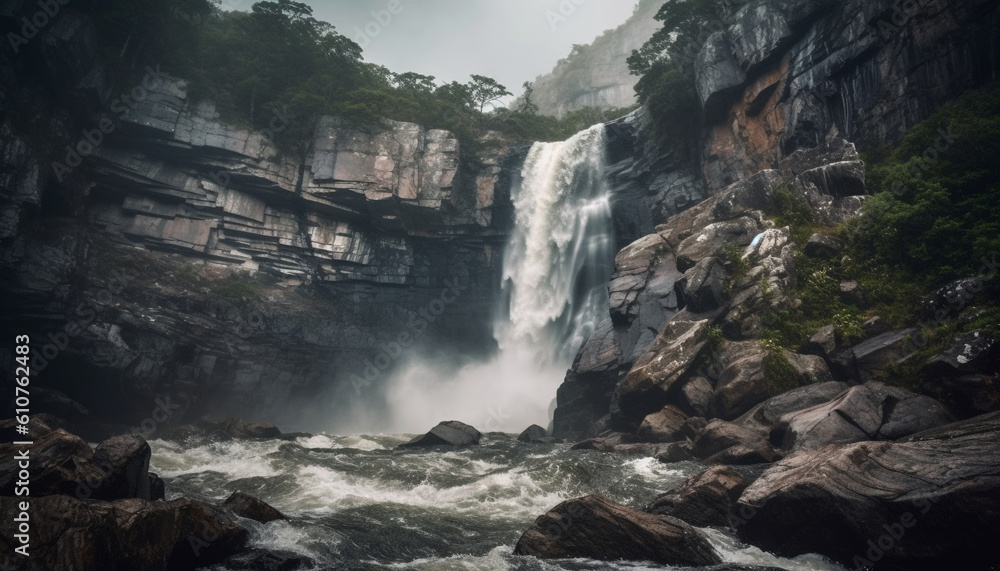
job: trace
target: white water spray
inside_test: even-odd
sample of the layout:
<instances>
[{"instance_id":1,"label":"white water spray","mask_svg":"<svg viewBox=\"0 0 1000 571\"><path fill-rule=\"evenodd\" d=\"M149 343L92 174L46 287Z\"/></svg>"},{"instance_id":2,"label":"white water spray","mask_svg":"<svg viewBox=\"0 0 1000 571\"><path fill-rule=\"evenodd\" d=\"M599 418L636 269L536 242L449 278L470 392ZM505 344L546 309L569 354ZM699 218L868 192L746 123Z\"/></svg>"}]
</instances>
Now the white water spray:
<instances>
[{"instance_id":1,"label":"white water spray","mask_svg":"<svg viewBox=\"0 0 1000 571\"><path fill-rule=\"evenodd\" d=\"M443 420L460 420L485 431L517 432L531 424L547 425L556 391L580 346L607 314L607 282L611 274L614 252L608 192L604 174L604 125L596 125L561 143L535 143L524 162L519 182L510 189L515 211L515 224L503 261L503 304L494 330L500 351L492 360L450 371L428 359L411 362L389 381L385 393L389 414L364 429L385 432L423 432Z\"/></svg>"}]
</instances>

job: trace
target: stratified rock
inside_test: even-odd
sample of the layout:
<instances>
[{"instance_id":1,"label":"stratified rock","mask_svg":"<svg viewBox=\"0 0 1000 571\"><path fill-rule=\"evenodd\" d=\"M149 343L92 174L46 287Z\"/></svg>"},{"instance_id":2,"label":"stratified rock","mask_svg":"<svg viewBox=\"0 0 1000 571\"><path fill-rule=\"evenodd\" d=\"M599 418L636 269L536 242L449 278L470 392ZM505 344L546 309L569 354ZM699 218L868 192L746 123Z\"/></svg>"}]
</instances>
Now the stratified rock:
<instances>
[{"instance_id":1,"label":"stratified rock","mask_svg":"<svg viewBox=\"0 0 1000 571\"><path fill-rule=\"evenodd\" d=\"M445 421L440 423L424 435L419 436L408 442L398 446L398 448L428 447L441 445L456 446L465 446L478 444L482 434L473 427L458 421Z\"/></svg>"},{"instance_id":2,"label":"stratified rock","mask_svg":"<svg viewBox=\"0 0 1000 571\"><path fill-rule=\"evenodd\" d=\"M772 463L781 458L773 446L763 439L758 439L749 443L737 444L701 460L706 464L713 465L719 464L733 466L740 466L766 464Z\"/></svg>"},{"instance_id":3,"label":"stratified rock","mask_svg":"<svg viewBox=\"0 0 1000 571\"><path fill-rule=\"evenodd\" d=\"M533 424L524 430L518 437L518 441L525 442L543 442L552 437L548 437L546 429L536 424Z\"/></svg>"},{"instance_id":4,"label":"stratified rock","mask_svg":"<svg viewBox=\"0 0 1000 571\"><path fill-rule=\"evenodd\" d=\"M148 472L151 450L148 444L140 435L123 435L111 438L99 444L93 455L92 464L103 471L105 475L99 486L94 487L93 498L109 500L125 498L134 498L150 500L150 480Z\"/></svg>"},{"instance_id":5,"label":"stratified rock","mask_svg":"<svg viewBox=\"0 0 1000 571\"><path fill-rule=\"evenodd\" d=\"M771 398L756 406L733 422L744 427L769 431L774 427L780 424L782 418L791 413L807 409L830 401L847 391L849 387L846 383L829 381L800 387Z\"/></svg>"},{"instance_id":6,"label":"stratified rock","mask_svg":"<svg viewBox=\"0 0 1000 571\"><path fill-rule=\"evenodd\" d=\"M539 517L517 542L514 551L515 555L529 555L544 559L563 558L587 558L608 561L622 560L651 561L666 565L681 565L702 566L720 563L719 557L701 533L679 519L645 513L622 506L600 496L592 495L562 502L546 514Z\"/></svg>"},{"instance_id":7,"label":"stratified rock","mask_svg":"<svg viewBox=\"0 0 1000 571\"><path fill-rule=\"evenodd\" d=\"M668 398L674 391L674 386L705 346L704 337L710 324L709 320L695 321L672 321L667 323L656 339L623 379L616 386L612 401L612 423L618 426L638 425L646 415L661 409L668 402Z\"/></svg>"},{"instance_id":8,"label":"stratified rock","mask_svg":"<svg viewBox=\"0 0 1000 571\"><path fill-rule=\"evenodd\" d=\"M837 240L824 234L815 233L809 239L804 248L805 255L813 258L826 259L831 259L838 255L843 249L843 244Z\"/></svg>"},{"instance_id":9,"label":"stratified rock","mask_svg":"<svg viewBox=\"0 0 1000 571\"><path fill-rule=\"evenodd\" d=\"M644 510L650 513L675 517L694 526L700 527L717 526L728 526L733 509L740 496L749 484L740 473L726 466L715 466L687 480L680 488L659 496Z\"/></svg>"},{"instance_id":10,"label":"stratified rock","mask_svg":"<svg viewBox=\"0 0 1000 571\"><path fill-rule=\"evenodd\" d=\"M63 495L31 498L31 538L30 559L15 566L14 547L19 543L9 534L0 535L0 564L31 571L47 571L57 569L138 569L153 571L165 571L169 569L192 569L212 565L240 551L247 541L248 531L217 509L186 499L180 499L169 502L150 502L138 499L117 500L113 502L83 501ZM12 521L18 512L19 497L0 497L0 513L5 521Z\"/></svg>"},{"instance_id":11,"label":"stratified rock","mask_svg":"<svg viewBox=\"0 0 1000 571\"><path fill-rule=\"evenodd\" d=\"M1000 482L996 468L1000 463L1000 413L994 413L920 433L900 442L868 442L834 446L795 454L774 465L745 490L738 503L756 513L736 529L742 540L781 556L821 553L851 568L930 570L954 567L956 561L985 563L997 560L993 531L1000 525Z\"/></svg>"},{"instance_id":12,"label":"stratified rock","mask_svg":"<svg viewBox=\"0 0 1000 571\"><path fill-rule=\"evenodd\" d=\"M813 184L822 194L838 198L864 195L866 191L865 165L860 161L842 161L830 163L804 172L800 175L801 182Z\"/></svg>"},{"instance_id":13,"label":"stratified rock","mask_svg":"<svg viewBox=\"0 0 1000 571\"><path fill-rule=\"evenodd\" d=\"M272 521L288 519L282 513L265 502L251 495L239 491L235 491L224 501L223 506L228 507L237 515L263 523Z\"/></svg>"},{"instance_id":14,"label":"stratified rock","mask_svg":"<svg viewBox=\"0 0 1000 571\"><path fill-rule=\"evenodd\" d=\"M830 402L786 415L781 421L787 425L782 443L783 448L796 451L817 449L829 444L839 444L869 440L895 439L946 424L952 419L944 405L929 397L913 393L904 389L875 382L870 382L849 389Z\"/></svg>"},{"instance_id":15,"label":"stratified rock","mask_svg":"<svg viewBox=\"0 0 1000 571\"><path fill-rule=\"evenodd\" d=\"M903 330L891 331L865 341L843 352L832 361L831 365L836 367L843 376L856 381L867 381L879 370L887 365L899 362L915 350L916 344L911 337L919 333L917 329L905 329Z\"/></svg>"},{"instance_id":16,"label":"stratified rock","mask_svg":"<svg viewBox=\"0 0 1000 571\"><path fill-rule=\"evenodd\" d=\"M683 438L681 431L688 417L680 409L673 405L668 405L661 410L646 416L640 426L636 434L639 439L647 442L664 443L674 442Z\"/></svg>"}]
</instances>

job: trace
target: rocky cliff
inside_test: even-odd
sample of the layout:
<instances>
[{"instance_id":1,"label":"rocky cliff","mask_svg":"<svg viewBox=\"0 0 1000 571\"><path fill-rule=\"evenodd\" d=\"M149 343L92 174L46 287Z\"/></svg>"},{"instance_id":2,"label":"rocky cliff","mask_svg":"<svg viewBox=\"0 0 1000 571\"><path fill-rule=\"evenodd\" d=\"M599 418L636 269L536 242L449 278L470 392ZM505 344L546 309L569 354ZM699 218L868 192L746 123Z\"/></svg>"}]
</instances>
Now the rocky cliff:
<instances>
[{"instance_id":1,"label":"rocky cliff","mask_svg":"<svg viewBox=\"0 0 1000 571\"><path fill-rule=\"evenodd\" d=\"M625 61L633 50L637 49L650 38L659 25L653 18L662 4L662 0L640 0L632 16L622 25L607 31L590 44L574 47L573 51L565 58L559 61L550 73L537 77L534 81L534 103L538 105L540 114L563 117L566 113L586 107L596 107L602 109L629 107L635 104L634 87L639 77L630 75Z\"/></svg>"},{"instance_id":2,"label":"rocky cliff","mask_svg":"<svg viewBox=\"0 0 1000 571\"><path fill-rule=\"evenodd\" d=\"M613 212L620 250L609 290L612 305L607 319L584 345L559 392L555 421L555 436L578 438L612 429L634 433L655 409L678 403L686 415L707 413L731 420L757 399L767 398L764 391L749 400L735 384L726 388L725 362L701 371L692 365L705 346L708 326L719 326L733 344L729 361L745 359L743 342L760 332L760 315L770 305L772 314L796 300L785 296L797 279L788 232L774 226L774 193L781 188L806 204L820 225L833 225L857 213L865 195L865 171L857 152L899 142L908 129L957 96L996 80L1000 71L1000 3L995 1L861 2L755 0L726 4L723 29L704 36L694 66L703 119L694 152L666 151L648 141L641 125L650 120L642 111L609 124L609 179L615 191ZM740 251L728 260L719 255L727 243ZM734 275L733 262L748 266L748 272ZM763 287L739 276L767 281ZM647 409L629 411L632 401Z\"/></svg>"},{"instance_id":3,"label":"rocky cliff","mask_svg":"<svg viewBox=\"0 0 1000 571\"><path fill-rule=\"evenodd\" d=\"M332 117L320 117L302 152L280 152L270 138L300 120L277 109L268 132L256 132L222 122L211 103L192 100L183 81L151 66L131 89L118 94L94 47L92 24L84 17L65 12L18 53L5 52L0 67L3 76L0 156L3 334L28 334L32 340L39 413L48 399L54 413L136 423L163 402L182 403L170 410L196 414L220 409L240 415L265 416L293 397L307 401L321 389L337 383L360 391L386 373L402 356L397 348L441 344L463 353L481 354L492 350L491 313L499 285L499 251L509 226L507 179L518 164L502 145L490 147L478 161L464 155L451 132L390 121L366 130L353 128ZM65 392L90 410L66 410L58 393L47 396L43 387Z\"/></svg>"}]
</instances>

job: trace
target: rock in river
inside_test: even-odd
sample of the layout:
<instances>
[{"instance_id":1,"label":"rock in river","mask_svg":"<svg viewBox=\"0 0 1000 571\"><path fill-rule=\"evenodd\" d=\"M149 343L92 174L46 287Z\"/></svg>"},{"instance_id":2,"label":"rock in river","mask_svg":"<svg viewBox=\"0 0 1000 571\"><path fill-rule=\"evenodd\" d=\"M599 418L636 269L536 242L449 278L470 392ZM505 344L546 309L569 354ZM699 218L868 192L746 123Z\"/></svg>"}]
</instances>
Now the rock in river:
<instances>
[{"instance_id":1,"label":"rock in river","mask_svg":"<svg viewBox=\"0 0 1000 571\"><path fill-rule=\"evenodd\" d=\"M398 448L427 447L439 445L464 446L478 444L482 434L473 427L458 421L443 421L424 435L417 437L410 441L400 445Z\"/></svg>"}]
</instances>

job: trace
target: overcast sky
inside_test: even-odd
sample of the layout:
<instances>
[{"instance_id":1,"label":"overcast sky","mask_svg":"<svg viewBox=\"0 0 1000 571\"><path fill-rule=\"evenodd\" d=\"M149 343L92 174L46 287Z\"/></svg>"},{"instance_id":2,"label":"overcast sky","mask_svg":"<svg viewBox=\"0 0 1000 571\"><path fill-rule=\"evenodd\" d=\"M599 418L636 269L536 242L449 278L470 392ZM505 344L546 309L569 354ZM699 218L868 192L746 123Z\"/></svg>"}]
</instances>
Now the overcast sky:
<instances>
[{"instance_id":1,"label":"overcast sky","mask_svg":"<svg viewBox=\"0 0 1000 571\"><path fill-rule=\"evenodd\" d=\"M606 29L615 28L630 16L638 0L303 0L314 8L314 16L335 26L338 32L351 38L363 47L365 60L383 65L395 72L411 71L434 76L439 83L454 81L466 82L473 73L494 77L515 94L521 93L521 84L551 70L558 60L568 55L573 44L588 44ZM223 7L249 8L253 0L222 0ZM390 14L390 6L398 13Z\"/></svg>"}]
</instances>

